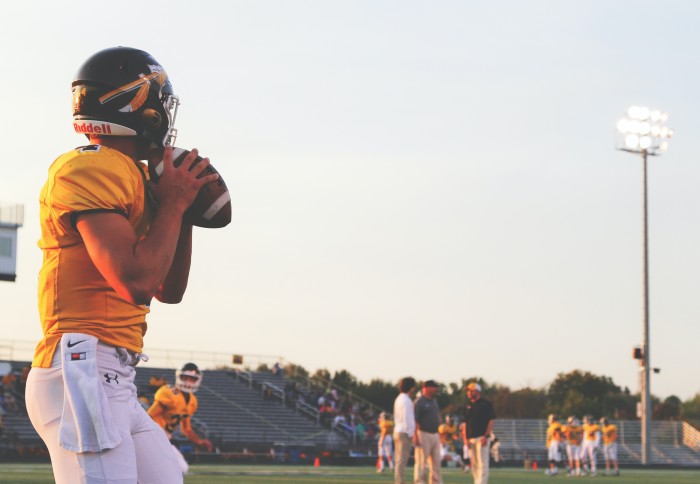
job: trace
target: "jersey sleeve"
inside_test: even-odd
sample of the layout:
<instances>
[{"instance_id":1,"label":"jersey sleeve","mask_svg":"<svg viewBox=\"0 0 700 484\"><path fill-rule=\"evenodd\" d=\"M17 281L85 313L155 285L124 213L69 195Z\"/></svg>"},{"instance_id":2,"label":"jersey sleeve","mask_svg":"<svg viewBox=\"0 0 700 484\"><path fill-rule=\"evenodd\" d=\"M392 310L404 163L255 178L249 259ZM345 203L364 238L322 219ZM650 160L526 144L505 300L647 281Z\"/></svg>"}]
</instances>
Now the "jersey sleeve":
<instances>
[{"instance_id":1,"label":"jersey sleeve","mask_svg":"<svg viewBox=\"0 0 700 484\"><path fill-rule=\"evenodd\" d=\"M99 211L119 213L127 217L132 210L133 201L136 197L135 193L134 172L129 170L125 163L115 163L101 156L93 155L78 156L64 165L54 176L51 190L49 195L52 215L64 231L74 230L78 215L82 213Z\"/></svg>"},{"instance_id":2,"label":"jersey sleeve","mask_svg":"<svg viewBox=\"0 0 700 484\"><path fill-rule=\"evenodd\" d=\"M167 385L162 385L156 392L154 396L154 404L158 404L162 408L168 408L172 407L172 403L173 397L172 393L170 389Z\"/></svg>"}]
</instances>

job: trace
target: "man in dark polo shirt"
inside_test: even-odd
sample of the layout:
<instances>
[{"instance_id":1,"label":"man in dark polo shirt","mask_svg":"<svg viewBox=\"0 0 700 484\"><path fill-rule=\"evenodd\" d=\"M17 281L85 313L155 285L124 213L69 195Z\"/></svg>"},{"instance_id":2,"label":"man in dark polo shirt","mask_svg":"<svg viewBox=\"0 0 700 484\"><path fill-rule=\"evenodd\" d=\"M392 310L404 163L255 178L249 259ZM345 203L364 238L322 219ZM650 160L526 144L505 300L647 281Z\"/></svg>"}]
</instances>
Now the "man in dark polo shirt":
<instances>
[{"instance_id":1,"label":"man in dark polo shirt","mask_svg":"<svg viewBox=\"0 0 700 484\"><path fill-rule=\"evenodd\" d=\"M488 484L490 439L496 417L492 403L485 399L481 398L481 386L475 382L468 384L466 390L468 401L464 414L464 425L462 429L462 438L464 445L468 445L474 484Z\"/></svg>"},{"instance_id":2,"label":"man in dark polo shirt","mask_svg":"<svg viewBox=\"0 0 700 484\"><path fill-rule=\"evenodd\" d=\"M431 379L423 383L421 397L417 399L414 405L414 412L416 424L416 431L414 439L415 452L414 477L414 482L424 484L426 473L426 462L430 468L430 484L442 484L441 469L440 441L438 430L441 420L438 404L435 398L439 385Z\"/></svg>"}]
</instances>

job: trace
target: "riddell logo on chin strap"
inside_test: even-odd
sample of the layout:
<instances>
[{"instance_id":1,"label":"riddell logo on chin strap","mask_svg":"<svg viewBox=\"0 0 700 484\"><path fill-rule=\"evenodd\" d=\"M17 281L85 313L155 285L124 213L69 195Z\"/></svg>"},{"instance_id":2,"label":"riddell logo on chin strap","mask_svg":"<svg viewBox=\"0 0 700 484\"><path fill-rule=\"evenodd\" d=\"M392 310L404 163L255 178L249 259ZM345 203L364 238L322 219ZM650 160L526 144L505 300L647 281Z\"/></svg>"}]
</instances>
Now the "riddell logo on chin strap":
<instances>
[{"instance_id":1,"label":"riddell logo on chin strap","mask_svg":"<svg viewBox=\"0 0 700 484\"><path fill-rule=\"evenodd\" d=\"M76 133L85 133L104 134L108 135L112 134L111 125L102 123L100 124L96 124L85 122L80 123L75 121L74 128Z\"/></svg>"}]
</instances>

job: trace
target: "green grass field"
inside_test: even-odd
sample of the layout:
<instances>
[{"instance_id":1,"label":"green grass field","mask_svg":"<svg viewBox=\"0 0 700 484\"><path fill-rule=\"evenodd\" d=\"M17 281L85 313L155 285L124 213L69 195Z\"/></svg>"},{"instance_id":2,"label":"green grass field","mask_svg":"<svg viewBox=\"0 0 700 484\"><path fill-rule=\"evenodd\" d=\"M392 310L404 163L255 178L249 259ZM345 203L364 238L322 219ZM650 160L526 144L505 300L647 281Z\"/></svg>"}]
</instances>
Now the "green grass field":
<instances>
[{"instance_id":1,"label":"green grass field","mask_svg":"<svg viewBox=\"0 0 700 484\"><path fill-rule=\"evenodd\" d=\"M185 484L252 483L320 483L340 484L393 483L392 476L387 472L378 475L373 467L339 467L323 466L316 468L309 466L286 466L210 465L194 465L185 480ZM489 482L493 484L507 484L566 481L571 482L582 482L599 481L620 484L700 484L700 470L656 470L622 469L620 477L608 477L600 475L596 477L568 478L562 475L552 478L546 477L542 471L532 471L520 469L500 468L492 470ZM49 484L54 482L50 466L46 464L0 464L0 483L27 484ZM471 476L454 469L443 469L444 484L469 483L473 482Z\"/></svg>"}]
</instances>

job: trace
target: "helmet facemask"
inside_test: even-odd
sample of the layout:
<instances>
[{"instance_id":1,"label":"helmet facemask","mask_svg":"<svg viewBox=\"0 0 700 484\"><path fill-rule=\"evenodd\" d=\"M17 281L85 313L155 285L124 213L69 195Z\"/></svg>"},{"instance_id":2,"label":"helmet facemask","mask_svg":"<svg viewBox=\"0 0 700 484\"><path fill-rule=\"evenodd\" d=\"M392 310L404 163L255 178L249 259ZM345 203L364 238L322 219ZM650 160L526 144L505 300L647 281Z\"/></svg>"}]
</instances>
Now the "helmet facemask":
<instances>
[{"instance_id":1,"label":"helmet facemask","mask_svg":"<svg viewBox=\"0 0 700 484\"><path fill-rule=\"evenodd\" d=\"M196 365L192 363L187 363L183 368L176 371L176 387L182 391L188 393L195 393L200 387L202 380L202 374Z\"/></svg>"}]
</instances>

